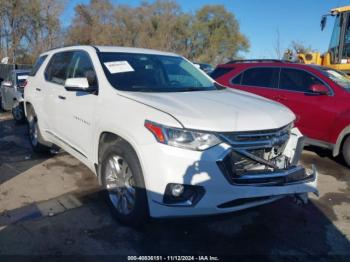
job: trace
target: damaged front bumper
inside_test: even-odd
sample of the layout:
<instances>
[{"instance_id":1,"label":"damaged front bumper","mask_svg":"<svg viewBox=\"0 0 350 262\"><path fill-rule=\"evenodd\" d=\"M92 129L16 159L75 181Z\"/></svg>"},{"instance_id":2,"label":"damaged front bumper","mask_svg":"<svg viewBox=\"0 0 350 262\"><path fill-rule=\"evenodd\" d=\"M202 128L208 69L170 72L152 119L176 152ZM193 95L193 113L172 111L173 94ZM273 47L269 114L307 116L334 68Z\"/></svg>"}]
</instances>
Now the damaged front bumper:
<instances>
[{"instance_id":1,"label":"damaged front bumper","mask_svg":"<svg viewBox=\"0 0 350 262\"><path fill-rule=\"evenodd\" d=\"M155 158L160 160L158 165L147 166L145 174L146 178L153 177L145 181L155 181L148 184L148 196L151 217L190 216L216 214L236 211L272 202L285 197L294 197L300 203L306 203L309 193L318 194L317 185L317 171L315 167L310 170L298 165L303 146L303 137L297 129L288 129L288 139L274 140L275 135L284 137L280 130L262 131L258 134L244 133L244 141L238 145L231 140L202 152L193 151L157 144L158 151L151 145L144 148L143 156L150 162ZM174 196L171 202L166 201L167 189L170 184L179 184L185 187L185 194L177 200ZM155 152L161 151L158 156Z\"/></svg>"},{"instance_id":2,"label":"damaged front bumper","mask_svg":"<svg viewBox=\"0 0 350 262\"><path fill-rule=\"evenodd\" d=\"M288 134L289 129L285 128L280 130L272 132L242 134L234 136L235 140L230 139L227 135L222 137L232 146L217 162L217 164L229 183L238 185L271 186L286 185L296 183L304 183L315 180L317 172L315 166L313 166L311 172L307 172L303 166L298 165L304 145L304 138L297 128L292 129ZM245 142L239 141L239 137L245 137Z\"/></svg>"}]
</instances>

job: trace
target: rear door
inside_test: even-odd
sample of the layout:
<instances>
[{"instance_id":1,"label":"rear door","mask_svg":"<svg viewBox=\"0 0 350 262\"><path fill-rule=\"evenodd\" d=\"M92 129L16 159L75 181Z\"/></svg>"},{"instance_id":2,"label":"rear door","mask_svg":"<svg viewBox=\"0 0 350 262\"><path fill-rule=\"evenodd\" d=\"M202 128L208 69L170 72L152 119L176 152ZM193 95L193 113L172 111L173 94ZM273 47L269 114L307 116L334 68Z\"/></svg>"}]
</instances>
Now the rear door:
<instances>
[{"instance_id":1,"label":"rear door","mask_svg":"<svg viewBox=\"0 0 350 262\"><path fill-rule=\"evenodd\" d=\"M310 89L313 84L320 84L327 85L315 75L304 70L293 68L281 68L278 100L292 110L296 115L296 124L304 135L310 138L320 140L327 141L329 138L329 132L332 124L336 116L336 112L333 110L335 101L331 88L329 95L322 95L312 92Z\"/></svg>"},{"instance_id":2,"label":"rear door","mask_svg":"<svg viewBox=\"0 0 350 262\"><path fill-rule=\"evenodd\" d=\"M38 87L37 90L44 95L45 99L42 103L43 114L47 122L47 126L49 134L56 140L58 139L59 143L61 143L63 139L64 130L70 128L67 124L66 120L61 116L60 108L62 107L62 103L65 103L60 98L61 93L64 91L64 85L67 75L69 65L72 59L73 53L72 51L67 51L65 52L60 52L53 55L45 71L45 85Z\"/></svg>"},{"instance_id":3,"label":"rear door","mask_svg":"<svg viewBox=\"0 0 350 262\"><path fill-rule=\"evenodd\" d=\"M279 73L279 68L275 67L253 67L255 68L250 68L246 70L231 80L230 85L236 88L262 96L271 99L276 99Z\"/></svg>"}]
</instances>

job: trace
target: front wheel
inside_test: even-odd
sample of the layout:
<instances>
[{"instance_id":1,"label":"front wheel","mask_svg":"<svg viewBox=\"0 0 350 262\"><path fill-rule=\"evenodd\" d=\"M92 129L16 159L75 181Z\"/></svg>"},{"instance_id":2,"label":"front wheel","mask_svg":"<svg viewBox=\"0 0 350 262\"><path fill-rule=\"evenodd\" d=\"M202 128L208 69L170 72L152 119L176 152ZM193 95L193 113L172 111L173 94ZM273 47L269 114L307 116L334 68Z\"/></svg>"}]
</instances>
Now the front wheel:
<instances>
[{"instance_id":1,"label":"front wheel","mask_svg":"<svg viewBox=\"0 0 350 262\"><path fill-rule=\"evenodd\" d=\"M138 226L148 218L148 212L147 195L141 167L137 155L129 144L122 140L117 141L112 143L105 148L102 159L101 168L101 178L107 194L107 200L113 214L119 221L130 226Z\"/></svg>"}]
</instances>

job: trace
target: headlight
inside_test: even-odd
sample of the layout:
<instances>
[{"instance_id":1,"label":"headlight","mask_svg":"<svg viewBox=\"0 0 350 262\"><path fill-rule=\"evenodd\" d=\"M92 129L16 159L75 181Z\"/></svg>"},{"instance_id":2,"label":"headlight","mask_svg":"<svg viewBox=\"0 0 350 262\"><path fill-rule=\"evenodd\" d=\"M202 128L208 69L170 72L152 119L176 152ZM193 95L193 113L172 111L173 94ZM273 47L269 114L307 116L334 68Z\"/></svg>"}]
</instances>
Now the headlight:
<instances>
[{"instance_id":1,"label":"headlight","mask_svg":"<svg viewBox=\"0 0 350 262\"><path fill-rule=\"evenodd\" d=\"M222 142L216 135L209 133L200 132L177 128L168 127L145 120L145 126L155 137L158 142L172 146L184 148L192 150L202 151L214 146Z\"/></svg>"}]
</instances>

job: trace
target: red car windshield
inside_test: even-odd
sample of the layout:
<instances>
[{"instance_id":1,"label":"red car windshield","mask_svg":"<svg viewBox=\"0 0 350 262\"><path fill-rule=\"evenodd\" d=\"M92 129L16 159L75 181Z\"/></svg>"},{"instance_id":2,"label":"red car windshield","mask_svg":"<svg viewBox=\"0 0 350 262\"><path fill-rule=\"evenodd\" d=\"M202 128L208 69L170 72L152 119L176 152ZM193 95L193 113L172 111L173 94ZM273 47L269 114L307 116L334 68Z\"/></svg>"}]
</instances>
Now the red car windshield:
<instances>
[{"instance_id":1,"label":"red car windshield","mask_svg":"<svg viewBox=\"0 0 350 262\"><path fill-rule=\"evenodd\" d=\"M348 91L350 91L350 81L349 77L345 74L339 71L333 69L327 68L322 68L321 72L333 81Z\"/></svg>"}]
</instances>

